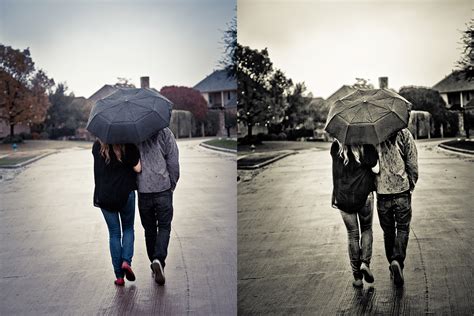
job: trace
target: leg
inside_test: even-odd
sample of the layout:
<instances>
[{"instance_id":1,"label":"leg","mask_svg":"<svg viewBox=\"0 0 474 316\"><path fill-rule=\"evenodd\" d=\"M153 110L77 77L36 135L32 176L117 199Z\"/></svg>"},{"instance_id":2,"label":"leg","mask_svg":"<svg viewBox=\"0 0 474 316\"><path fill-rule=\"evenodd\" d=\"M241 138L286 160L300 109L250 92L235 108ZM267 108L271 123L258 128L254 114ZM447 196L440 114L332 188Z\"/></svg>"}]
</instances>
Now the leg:
<instances>
[{"instance_id":1,"label":"leg","mask_svg":"<svg viewBox=\"0 0 474 316\"><path fill-rule=\"evenodd\" d=\"M361 279L363 277L360 273L360 267L361 263L360 258L359 233L359 230L357 218L357 213L348 213L341 210L340 212L345 225L347 230L348 238L348 250L351 267L355 278Z\"/></svg>"},{"instance_id":2,"label":"leg","mask_svg":"<svg viewBox=\"0 0 474 316\"><path fill-rule=\"evenodd\" d=\"M395 219L397 224L396 227L397 232L394 245L393 254L393 259L398 261L402 270L404 267L404 261L406 257L406 250L408 245L410 224L412 215L411 202L411 195L407 193L399 196L394 201L395 205L394 209Z\"/></svg>"},{"instance_id":3,"label":"leg","mask_svg":"<svg viewBox=\"0 0 474 316\"><path fill-rule=\"evenodd\" d=\"M109 247L115 274L117 278L123 278L124 274L121 268L122 261L121 234L121 230L120 226L119 215L117 212L113 212L102 209L103 214L108 227L109 233Z\"/></svg>"},{"instance_id":4,"label":"leg","mask_svg":"<svg viewBox=\"0 0 474 316\"><path fill-rule=\"evenodd\" d=\"M167 255L167 251L169 243L171 230L171 224L173 216L173 207L172 203L173 193L170 189L164 192L160 192L156 198L157 208L157 213L156 213L158 224L158 234L155 245L154 254L154 258L158 259L161 263L164 269Z\"/></svg>"},{"instance_id":5,"label":"leg","mask_svg":"<svg viewBox=\"0 0 474 316\"><path fill-rule=\"evenodd\" d=\"M384 233L384 242L386 257L389 263L393 260L393 249L395 242L395 221L393 212L392 207L392 200L385 200L377 199L377 208L380 224L382 229Z\"/></svg>"},{"instance_id":6,"label":"leg","mask_svg":"<svg viewBox=\"0 0 474 316\"><path fill-rule=\"evenodd\" d=\"M157 235L156 221L155 212L155 207L152 196L145 195L139 195L139 211L141 222L145 232L145 238L147 254L151 263L154 258L154 252Z\"/></svg>"},{"instance_id":7,"label":"leg","mask_svg":"<svg viewBox=\"0 0 474 316\"><path fill-rule=\"evenodd\" d=\"M365 206L358 212L358 216L360 224L361 236L360 246L361 250L361 262L364 262L369 267L372 255L373 234L372 231L373 209L374 204L372 192L368 197Z\"/></svg>"},{"instance_id":8,"label":"leg","mask_svg":"<svg viewBox=\"0 0 474 316\"><path fill-rule=\"evenodd\" d=\"M129 196L126 206L124 208L120 213L123 234L122 241L122 261L126 261L130 266L132 260L134 249L134 228L135 206L135 193L136 192L132 191Z\"/></svg>"}]
</instances>

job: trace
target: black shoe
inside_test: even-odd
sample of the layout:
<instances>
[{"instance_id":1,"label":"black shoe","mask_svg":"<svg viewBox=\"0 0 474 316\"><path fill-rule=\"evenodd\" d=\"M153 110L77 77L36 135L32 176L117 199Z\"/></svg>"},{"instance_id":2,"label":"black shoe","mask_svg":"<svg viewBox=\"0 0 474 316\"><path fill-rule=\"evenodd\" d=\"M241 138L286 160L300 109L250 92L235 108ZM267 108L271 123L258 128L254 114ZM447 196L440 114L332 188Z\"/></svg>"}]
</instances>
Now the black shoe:
<instances>
[{"instance_id":1,"label":"black shoe","mask_svg":"<svg viewBox=\"0 0 474 316\"><path fill-rule=\"evenodd\" d=\"M159 284L160 285L164 285L165 283L165 277L163 269L161 262L157 259L156 259L152 262L151 267L152 271L153 270L155 282Z\"/></svg>"},{"instance_id":2,"label":"black shoe","mask_svg":"<svg viewBox=\"0 0 474 316\"><path fill-rule=\"evenodd\" d=\"M374 282L374 278L373 274L370 269L368 265L363 262L361 265L360 270L364 278L367 283L372 283Z\"/></svg>"},{"instance_id":3,"label":"black shoe","mask_svg":"<svg viewBox=\"0 0 474 316\"><path fill-rule=\"evenodd\" d=\"M390 265L390 270L393 276L394 281L395 285L399 287L403 286L404 282L403 272L398 261L394 260L393 260Z\"/></svg>"}]
</instances>

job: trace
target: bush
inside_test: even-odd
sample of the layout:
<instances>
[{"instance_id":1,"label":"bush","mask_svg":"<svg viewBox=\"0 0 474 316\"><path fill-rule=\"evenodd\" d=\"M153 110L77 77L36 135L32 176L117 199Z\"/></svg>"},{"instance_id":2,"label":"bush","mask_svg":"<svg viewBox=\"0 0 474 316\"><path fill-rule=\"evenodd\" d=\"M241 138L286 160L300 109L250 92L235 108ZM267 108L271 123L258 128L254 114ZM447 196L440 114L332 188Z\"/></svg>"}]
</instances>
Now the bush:
<instances>
[{"instance_id":1,"label":"bush","mask_svg":"<svg viewBox=\"0 0 474 316\"><path fill-rule=\"evenodd\" d=\"M219 130L219 112L215 111L208 111L207 114L205 124L205 132L206 136L216 136Z\"/></svg>"},{"instance_id":2,"label":"bush","mask_svg":"<svg viewBox=\"0 0 474 316\"><path fill-rule=\"evenodd\" d=\"M45 132L41 132L40 135L40 137L39 138L43 140L48 139L49 139L49 135L50 137L49 133Z\"/></svg>"},{"instance_id":3,"label":"bush","mask_svg":"<svg viewBox=\"0 0 474 316\"><path fill-rule=\"evenodd\" d=\"M33 140L37 140L40 139L40 133L36 132L32 132L31 135L31 136Z\"/></svg>"},{"instance_id":4,"label":"bush","mask_svg":"<svg viewBox=\"0 0 474 316\"><path fill-rule=\"evenodd\" d=\"M314 131L311 129L307 129L301 128L303 129L290 129L286 131L287 133L287 140L295 141L296 140L302 138L309 137L313 137L314 135Z\"/></svg>"},{"instance_id":5,"label":"bush","mask_svg":"<svg viewBox=\"0 0 474 316\"><path fill-rule=\"evenodd\" d=\"M23 138L19 135L12 135L14 136L8 135L3 139L3 143L5 144L22 143L23 143Z\"/></svg>"},{"instance_id":6,"label":"bush","mask_svg":"<svg viewBox=\"0 0 474 316\"><path fill-rule=\"evenodd\" d=\"M250 137L247 135L244 137L238 138L238 145L248 145L255 144L253 145L261 144L262 140L256 135L252 135L252 137Z\"/></svg>"},{"instance_id":7,"label":"bush","mask_svg":"<svg viewBox=\"0 0 474 316\"><path fill-rule=\"evenodd\" d=\"M22 138L24 140L30 140L32 139L32 135L29 133L27 133L23 132L19 134Z\"/></svg>"}]
</instances>

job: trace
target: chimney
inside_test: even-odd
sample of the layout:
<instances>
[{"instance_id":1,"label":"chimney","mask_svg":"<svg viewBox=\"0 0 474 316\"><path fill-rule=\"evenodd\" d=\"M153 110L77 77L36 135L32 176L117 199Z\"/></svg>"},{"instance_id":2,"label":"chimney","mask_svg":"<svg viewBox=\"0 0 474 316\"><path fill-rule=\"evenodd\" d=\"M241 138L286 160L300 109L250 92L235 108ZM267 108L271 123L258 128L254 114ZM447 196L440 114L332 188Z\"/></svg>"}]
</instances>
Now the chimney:
<instances>
[{"instance_id":1,"label":"chimney","mask_svg":"<svg viewBox=\"0 0 474 316\"><path fill-rule=\"evenodd\" d=\"M149 77L147 76L143 76L145 77L140 77L140 84L141 88L150 88Z\"/></svg>"},{"instance_id":2,"label":"chimney","mask_svg":"<svg viewBox=\"0 0 474 316\"><path fill-rule=\"evenodd\" d=\"M388 77L381 77L377 78L379 79L379 88L382 89L388 89Z\"/></svg>"}]
</instances>

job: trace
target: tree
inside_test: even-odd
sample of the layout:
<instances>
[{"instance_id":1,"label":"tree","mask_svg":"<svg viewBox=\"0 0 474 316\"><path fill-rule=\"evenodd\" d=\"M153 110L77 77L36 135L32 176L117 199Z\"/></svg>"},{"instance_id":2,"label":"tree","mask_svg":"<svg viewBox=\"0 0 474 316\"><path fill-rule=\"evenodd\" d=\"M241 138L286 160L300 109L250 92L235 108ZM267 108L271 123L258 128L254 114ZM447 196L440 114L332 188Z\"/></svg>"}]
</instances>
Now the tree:
<instances>
[{"instance_id":1,"label":"tree","mask_svg":"<svg viewBox=\"0 0 474 316\"><path fill-rule=\"evenodd\" d=\"M227 131L227 136L230 137L230 129L237 126L237 116L235 112L230 110L228 110L224 112L225 118L225 127Z\"/></svg>"},{"instance_id":2,"label":"tree","mask_svg":"<svg viewBox=\"0 0 474 316\"><path fill-rule=\"evenodd\" d=\"M10 137L13 137L15 125L21 123L33 124L43 122L47 109L50 105L47 97L47 93L54 84L53 80L48 78L42 70L36 70L28 48L22 51L0 44L0 118L5 119L10 126Z\"/></svg>"},{"instance_id":3,"label":"tree","mask_svg":"<svg viewBox=\"0 0 474 316\"><path fill-rule=\"evenodd\" d=\"M54 92L50 94L49 99L51 106L49 107L44 125L46 130L52 139L64 136L71 136L75 134L76 129L83 126L87 120L87 115L80 105L78 103L73 93L67 93L68 88L65 83L58 83Z\"/></svg>"},{"instance_id":4,"label":"tree","mask_svg":"<svg viewBox=\"0 0 474 316\"><path fill-rule=\"evenodd\" d=\"M292 87L287 97L289 106L287 109L285 119L285 128L296 128L309 122L313 120L311 113L311 104L312 98L311 94L309 95L305 95L307 89L304 83L298 83Z\"/></svg>"},{"instance_id":5,"label":"tree","mask_svg":"<svg viewBox=\"0 0 474 316\"><path fill-rule=\"evenodd\" d=\"M470 19L472 20L466 24L467 28L462 34L461 38L463 47L461 59L457 62L457 66L458 70L456 73L460 76L460 78L466 79L470 81L474 78L474 19Z\"/></svg>"},{"instance_id":6,"label":"tree","mask_svg":"<svg viewBox=\"0 0 474 316\"><path fill-rule=\"evenodd\" d=\"M352 87L359 89L374 89L373 83L372 85L370 82L370 80L362 78L355 78L356 80Z\"/></svg>"},{"instance_id":7,"label":"tree","mask_svg":"<svg viewBox=\"0 0 474 316\"><path fill-rule=\"evenodd\" d=\"M440 126L442 125L446 128L448 122L450 126L456 125L456 115L447 110L444 101L438 91L429 88L419 87L402 87L398 93L412 103L412 110L418 110L427 111L431 114L435 124L436 133L439 135Z\"/></svg>"},{"instance_id":8,"label":"tree","mask_svg":"<svg viewBox=\"0 0 474 316\"><path fill-rule=\"evenodd\" d=\"M191 88L182 86L166 86L162 87L160 93L171 101L174 105L173 109L180 110L185 110L191 112L194 116L197 121L202 122L206 119L206 115L208 110L207 103L203 96L200 93L200 92Z\"/></svg>"},{"instance_id":9,"label":"tree","mask_svg":"<svg viewBox=\"0 0 474 316\"><path fill-rule=\"evenodd\" d=\"M238 44L235 51L237 64L237 70L236 74L238 87L238 120L244 122L247 126L249 140L252 136L252 128L257 123L267 123L269 112L268 105L270 98L270 88L268 82L273 70L273 66L268 55L267 49L259 50L250 49L252 48Z\"/></svg>"},{"instance_id":10,"label":"tree","mask_svg":"<svg viewBox=\"0 0 474 316\"><path fill-rule=\"evenodd\" d=\"M135 86L132 82L131 84L131 79L123 77L117 77L117 82L114 86L114 87L121 88L135 88Z\"/></svg>"},{"instance_id":11,"label":"tree","mask_svg":"<svg viewBox=\"0 0 474 316\"><path fill-rule=\"evenodd\" d=\"M279 126L275 129L280 130L283 128L282 123L285 117L287 110L290 105L288 101L288 96L289 90L293 85L292 80L287 78L282 71L278 69L273 73L268 82L269 86L269 93L267 111L268 116L267 120L267 124L270 124L274 126Z\"/></svg>"},{"instance_id":12,"label":"tree","mask_svg":"<svg viewBox=\"0 0 474 316\"><path fill-rule=\"evenodd\" d=\"M228 25L228 30L224 31L223 38L224 50L224 54L219 64L228 72L226 73L231 77L235 77L237 72L237 56L236 51L238 46L237 37L237 20L235 16L234 16L231 21Z\"/></svg>"}]
</instances>

